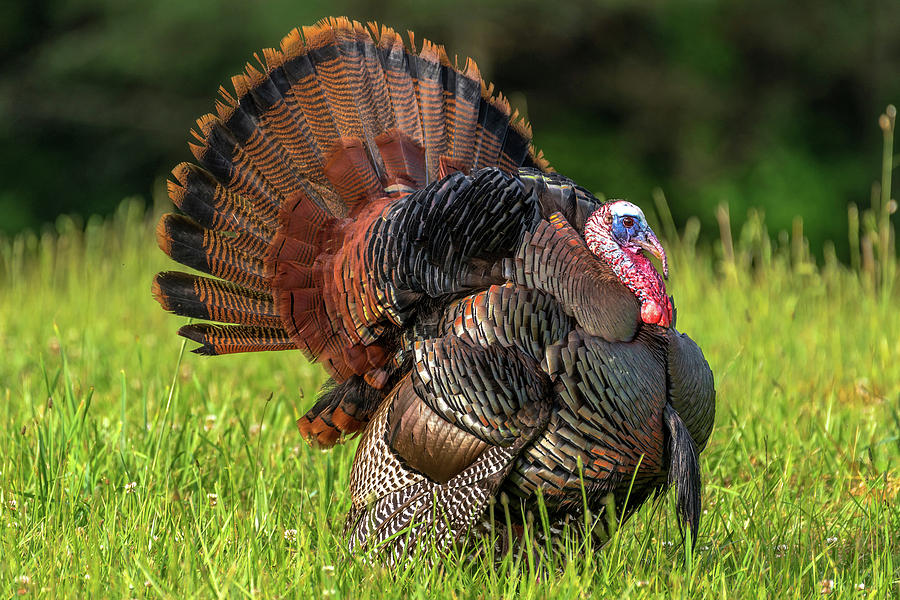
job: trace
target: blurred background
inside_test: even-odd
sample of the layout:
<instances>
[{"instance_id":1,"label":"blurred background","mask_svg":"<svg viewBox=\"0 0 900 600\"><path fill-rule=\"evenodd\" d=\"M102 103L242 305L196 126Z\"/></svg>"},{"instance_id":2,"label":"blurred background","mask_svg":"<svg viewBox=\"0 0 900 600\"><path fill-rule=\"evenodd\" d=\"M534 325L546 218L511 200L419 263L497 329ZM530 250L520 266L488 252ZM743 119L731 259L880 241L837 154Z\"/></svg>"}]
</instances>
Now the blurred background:
<instances>
[{"instance_id":1,"label":"blurred background","mask_svg":"<svg viewBox=\"0 0 900 600\"><path fill-rule=\"evenodd\" d=\"M847 254L847 204L868 204L871 186L880 174L882 134L876 121L888 102L900 103L900 3L895 0L847 0L617 1L458 0L451 2L416 2L412 0L15 0L0 4L0 233L40 228L61 213L108 214L126 197L139 196L151 203L174 164L191 159L186 142L195 118L212 109L217 89L262 47L275 46L288 30L331 14L382 22L446 45L449 53L475 57L486 78L493 81L533 123L536 144L556 168L594 191L650 205L653 189L664 190L678 225L691 215L700 217L705 235L716 236L715 206L727 202L733 222L741 222L750 206L763 208L771 232L790 228L793 216L801 214L814 253L827 238L836 241L839 256Z\"/></svg>"}]
</instances>

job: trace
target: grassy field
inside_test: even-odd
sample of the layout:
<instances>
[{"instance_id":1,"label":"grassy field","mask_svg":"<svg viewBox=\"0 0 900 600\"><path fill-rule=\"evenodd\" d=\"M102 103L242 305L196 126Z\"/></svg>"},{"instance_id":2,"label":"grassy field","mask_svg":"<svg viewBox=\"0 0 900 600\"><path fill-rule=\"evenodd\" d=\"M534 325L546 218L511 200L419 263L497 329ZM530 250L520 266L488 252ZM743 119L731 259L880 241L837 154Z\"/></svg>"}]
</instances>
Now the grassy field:
<instances>
[{"instance_id":1,"label":"grassy field","mask_svg":"<svg viewBox=\"0 0 900 600\"><path fill-rule=\"evenodd\" d=\"M643 508L604 549L572 553L536 568L525 561L449 565L437 570L418 565L393 574L347 554L340 533L348 503L347 479L355 442L326 453L311 449L300 439L293 422L313 401L324 374L296 353L203 358L187 353L175 331L184 320L162 312L148 292L153 273L173 266L156 247L153 232L155 214L145 214L139 204L126 202L114 218L79 226L63 218L54 231L0 242L0 596L99 597L546 598L630 597L805 598L829 591L835 597L882 598L900 596L900 291L893 261L883 261L864 244L857 270L840 266L829 251L818 268L807 252L799 222L792 234L770 237L756 214L731 242L728 234L713 248L696 248L696 223L676 232L664 217L660 226L672 259L670 287L679 308L678 326L700 343L716 375L718 402L716 429L702 458L704 518L696 551L690 556L682 546L670 499Z\"/></svg>"}]
</instances>

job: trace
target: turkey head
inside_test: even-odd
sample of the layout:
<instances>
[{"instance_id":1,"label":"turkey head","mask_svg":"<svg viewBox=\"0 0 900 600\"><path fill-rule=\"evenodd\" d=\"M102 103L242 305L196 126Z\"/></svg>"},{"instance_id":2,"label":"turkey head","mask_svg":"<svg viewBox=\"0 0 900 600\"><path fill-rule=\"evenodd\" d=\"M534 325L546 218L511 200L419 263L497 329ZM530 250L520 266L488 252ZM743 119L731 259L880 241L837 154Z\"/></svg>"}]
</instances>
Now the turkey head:
<instances>
[{"instance_id":1,"label":"turkey head","mask_svg":"<svg viewBox=\"0 0 900 600\"><path fill-rule=\"evenodd\" d=\"M668 327L673 323L673 305L667 294L663 279L643 252L647 252L662 261L663 276L668 277L667 257L664 250L639 207L625 200L617 200L603 204L589 216L585 224L584 235L587 246L593 253L610 266L622 284L632 291L641 303L641 318L643 322Z\"/></svg>"}]
</instances>

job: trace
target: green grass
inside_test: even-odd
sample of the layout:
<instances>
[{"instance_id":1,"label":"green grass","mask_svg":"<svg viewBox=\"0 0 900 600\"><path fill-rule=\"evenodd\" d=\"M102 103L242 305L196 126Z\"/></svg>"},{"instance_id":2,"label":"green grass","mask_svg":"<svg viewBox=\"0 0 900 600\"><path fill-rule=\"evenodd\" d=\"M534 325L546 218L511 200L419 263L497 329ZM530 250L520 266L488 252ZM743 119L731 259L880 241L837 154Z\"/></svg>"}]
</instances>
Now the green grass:
<instances>
[{"instance_id":1,"label":"green grass","mask_svg":"<svg viewBox=\"0 0 900 600\"><path fill-rule=\"evenodd\" d=\"M556 564L534 565L510 558L498 565L480 562L430 569L421 563L393 574L347 554L340 532L349 503L347 480L355 443L324 453L306 446L293 423L313 401L324 374L295 353L205 358L186 353L174 330L184 321L161 311L148 292L153 273L173 266L155 246L153 220L136 202L125 202L115 218L79 226L62 218L54 232L0 240L0 577L0 596L122 597L539 598L628 597L804 598L820 594L823 580L833 580L834 597L893 598L900 594L900 290L893 260L864 246L859 270L844 268L829 253L820 268L808 257L799 222L793 234L770 240L760 217L753 215L732 243L728 234L712 249L697 248L695 221L679 233L662 218L672 265L670 287L679 308L678 326L700 343L716 375L718 406L715 432L702 458L705 513L695 554L685 554L670 499L646 506L601 550L567 552ZM863 218L863 237L883 231ZM724 231L729 231L726 211L719 212Z\"/></svg>"}]
</instances>

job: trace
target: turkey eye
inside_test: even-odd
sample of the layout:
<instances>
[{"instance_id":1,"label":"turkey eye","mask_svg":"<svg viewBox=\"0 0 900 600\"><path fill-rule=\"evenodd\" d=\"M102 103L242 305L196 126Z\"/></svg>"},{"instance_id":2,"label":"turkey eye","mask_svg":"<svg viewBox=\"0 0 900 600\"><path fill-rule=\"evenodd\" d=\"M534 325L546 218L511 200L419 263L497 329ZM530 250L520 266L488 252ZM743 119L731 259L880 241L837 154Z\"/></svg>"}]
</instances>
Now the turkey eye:
<instances>
[{"instance_id":1,"label":"turkey eye","mask_svg":"<svg viewBox=\"0 0 900 600\"><path fill-rule=\"evenodd\" d=\"M633 217L629 216L627 216L623 218L622 222L625 228L630 228L634 225L634 221Z\"/></svg>"}]
</instances>

